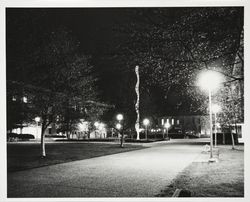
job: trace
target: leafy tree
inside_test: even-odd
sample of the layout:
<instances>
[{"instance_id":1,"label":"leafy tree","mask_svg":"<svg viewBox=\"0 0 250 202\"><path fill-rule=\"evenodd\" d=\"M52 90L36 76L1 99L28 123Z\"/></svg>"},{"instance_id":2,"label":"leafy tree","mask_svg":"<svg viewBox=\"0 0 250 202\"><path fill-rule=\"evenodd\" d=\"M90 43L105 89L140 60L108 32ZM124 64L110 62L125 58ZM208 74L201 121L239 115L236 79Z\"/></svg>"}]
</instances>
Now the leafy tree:
<instances>
[{"instance_id":1,"label":"leafy tree","mask_svg":"<svg viewBox=\"0 0 250 202\"><path fill-rule=\"evenodd\" d=\"M92 73L92 67L89 63L89 58L79 52L79 42L74 39L66 29L58 29L55 31L44 32L37 36L32 34L22 47L24 48L21 54L22 58L18 60L19 64L16 66L22 66L20 75L16 80L22 81L25 93L27 94L30 105L29 110L29 115L31 119L37 116L41 117L42 132L41 133L41 139L42 157L46 156L45 150L44 137L46 128L51 124L57 122L59 118L63 118L68 126L67 130L70 130L78 122L80 117L84 118L83 110L86 108L86 101L91 100L96 100L97 98L95 84L95 79Z\"/></svg>"},{"instance_id":2,"label":"leafy tree","mask_svg":"<svg viewBox=\"0 0 250 202\"><path fill-rule=\"evenodd\" d=\"M243 29L243 8L239 7L230 8L230 7L225 8L221 7L215 8L197 8L160 8L138 9L132 13L133 19L129 25L119 29L119 31L127 35L129 39L120 45L120 56L126 55L128 66L140 65L147 84L146 89L150 86L157 86L164 91L164 99L170 104L174 93L177 99L171 102L176 104L170 108L180 109L172 112L183 113L183 109L188 109L189 114L195 111L201 113L206 113L206 105L204 105L204 96L195 86L197 76L200 70L205 69L211 69L220 73L226 78L225 82L242 81L244 77L243 73L237 75L233 74L233 68L236 63L235 56L239 53L240 62L244 61L242 54L242 49L240 41ZM244 69L242 64L241 71ZM241 53L238 52L241 48Z\"/></svg>"}]
</instances>

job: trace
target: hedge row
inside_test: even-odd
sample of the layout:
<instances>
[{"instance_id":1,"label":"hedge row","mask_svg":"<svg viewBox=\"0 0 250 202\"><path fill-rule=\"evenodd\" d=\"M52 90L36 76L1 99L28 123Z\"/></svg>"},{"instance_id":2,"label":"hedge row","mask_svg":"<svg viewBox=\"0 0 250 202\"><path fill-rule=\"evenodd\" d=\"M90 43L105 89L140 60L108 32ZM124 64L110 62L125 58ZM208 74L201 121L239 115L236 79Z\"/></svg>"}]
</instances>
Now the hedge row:
<instances>
[{"instance_id":1,"label":"hedge row","mask_svg":"<svg viewBox=\"0 0 250 202\"><path fill-rule=\"evenodd\" d=\"M8 139L12 138L25 139L35 139L34 135L30 134L22 134L12 133L8 133L7 136Z\"/></svg>"}]
</instances>

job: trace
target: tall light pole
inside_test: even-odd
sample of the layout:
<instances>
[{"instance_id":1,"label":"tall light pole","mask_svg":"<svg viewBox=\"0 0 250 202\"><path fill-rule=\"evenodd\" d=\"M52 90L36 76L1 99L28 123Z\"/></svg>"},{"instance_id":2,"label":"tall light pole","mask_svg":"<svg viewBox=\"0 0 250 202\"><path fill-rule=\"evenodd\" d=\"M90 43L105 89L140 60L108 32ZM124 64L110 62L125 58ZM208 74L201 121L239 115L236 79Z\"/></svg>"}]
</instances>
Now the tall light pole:
<instances>
[{"instance_id":1,"label":"tall light pole","mask_svg":"<svg viewBox=\"0 0 250 202\"><path fill-rule=\"evenodd\" d=\"M210 129L210 161L214 161L213 158L213 134L212 125L213 127L212 118L212 91L216 90L221 82L221 78L219 74L215 71L209 70L206 71L201 73L198 81L198 85L202 88L208 91L209 99L209 111Z\"/></svg>"},{"instance_id":2,"label":"tall light pole","mask_svg":"<svg viewBox=\"0 0 250 202\"><path fill-rule=\"evenodd\" d=\"M145 136L146 134L146 141L148 138L148 126L150 122L149 119L147 119L147 118L143 120L143 125L145 125L146 131Z\"/></svg>"},{"instance_id":3,"label":"tall light pole","mask_svg":"<svg viewBox=\"0 0 250 202\"><path fill-rule=\"evenodd\" d=\"M95 139L97 135L97 130L99 126L99 122L96 121L94 124L95 128Z\"/></svg>"},{"instance_id":4,"label":"tall light pole","mask_svg":"<svg viewBox=\"0 0 250 202\"><path fill-rule=\"evenodd\" d=\"M212 111L214 114L214 122L215 136L215 142L214 146L217 147L217 114L221 109L219 105L217 104L213 104L212 107Z\"/></svg>"},{"instance_id":5,"label":"tall light pole","mask_svg":"<svg viewBox=\"0 0 250 202\"><path fill-rule=\"evenodd\" d=\"M164 128L166 128L167 134L167 139L168 137L168 130L170 127L171 126L169 122L168 121L164 124Z\"/></svg>"},{"instance_id":6,"label":"tall light pole","mask_svg":"<svg viewBox=\"0 0 250 202\"><path fill-rule=\"evenodd\" d=\"M116 123L116 128L118 129L119 133L121 136L120 146L123 147L123 131L121 135L120 133L121 133L122 126L121 122L123 119L124 118L122 114L117 114L116 118L118 121L117 125Z\"/></svg>"}]
</instances>

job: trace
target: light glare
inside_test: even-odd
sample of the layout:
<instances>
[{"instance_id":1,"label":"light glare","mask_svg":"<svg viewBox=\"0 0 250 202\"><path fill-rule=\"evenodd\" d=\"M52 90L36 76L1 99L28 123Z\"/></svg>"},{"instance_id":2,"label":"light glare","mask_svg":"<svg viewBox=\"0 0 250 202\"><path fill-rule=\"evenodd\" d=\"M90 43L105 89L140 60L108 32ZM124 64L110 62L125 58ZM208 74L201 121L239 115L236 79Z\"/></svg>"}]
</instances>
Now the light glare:
<instances>
[{"instance_id":1,"label":"light glare","mask_svg":"<svg viewBox=\"0 0 250 202\"><path fill-rule=\"evenodd\" d=\"M212 109L213 114L214 113L218 113L221 109L221 107L217 104L213 104L211 109Z\"/></svg>"},{"instance_id":2,"label":"light glare","mask_svg":"<svg viewBox=\"0 0 250 202\"><path fill-rule=\"evenodd\" d=\"M145 126L149 125L150 122L149 119L145 119L144 118L143 123Z\"/></svg>"},{"instance_id":3,"label":"light glare","mask_svg":"<svg viewBox=\"0 0 250 202\"><path fill-rule=\"evenodd\" d=\"M35 120L36 122L40 122L40 117L36 117Z\"/></svg>"},{"instance_id":4,"label":"light glare","mask_svg":"<svg viewBox=\"0 0 250 202\"><path fill-rule=\"evenodd\" d=\"M118 114L117 117L118 122L119 121L123 120L123 115L122 114Z\"/></svg>"},{"instance_id":5,"label":"light glare","mask_svg":"<svg viewBox=\"0 0 250 202\"><path fill-rule=\"evenodd\" d=\"M171 125L169 124L171 123L167 122L164 124L164 127L168 129Z\"/></svg>"},{"instance_id":6,"label":"light glare","mask_svg":"<svg viewBox=\"0 0 250 202\"><path fill-rule=\"evenodd\" d=\"M218 88L219 84L220 84L222 79L219 73L211 70L207 70L209 71L203 72L201 73L199 77L198 84L201 88L208 90L216 90L214 89Z\"/></svg>"},{"instance_id":7,"label":"light glare","mask_svg":"<svg viewBox=\"0 0 250 202\"><path fill-rule=\"evenodd\" d=\"M119 131L122 127L123 126L119 123L118 124L117 122L116 127Z\"/></svg>"}]
</instances>

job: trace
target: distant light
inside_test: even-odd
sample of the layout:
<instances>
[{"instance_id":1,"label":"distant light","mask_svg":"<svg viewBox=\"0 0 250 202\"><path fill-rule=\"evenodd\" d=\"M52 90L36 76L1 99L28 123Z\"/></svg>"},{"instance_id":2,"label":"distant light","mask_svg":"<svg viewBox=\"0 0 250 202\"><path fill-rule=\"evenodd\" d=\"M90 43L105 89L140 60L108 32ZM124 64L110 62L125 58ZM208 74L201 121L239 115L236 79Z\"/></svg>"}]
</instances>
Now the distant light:
<instances>
[{"instance_id":1,"label":"distant light","mask_svg":"<svg viewBox=\"0 0 250 202\"><path fill-rule=\"evenodd\" d=\"M213 104L211 109L212 109L213 114L214 113L219 113L217 112L221 111L221 107L217 104Z\"/></svg>"},{"instance_id":2,"label":"distant light","mask_svg":"<svg viewBox=\"0 0 250 202\"><path fill-rule=\"evenodd\" d=\"M23 102L26 103L27 103L27 97L23 97Z\"/></svg>"},{"instance_id":3,"label":"distant light","mask_svg":"<svg viewBox=\"0 0 250 202\"><path fill-rule=\"evenodd\" d=\"M147 126L148 126L150 122L149 119L144 119L143 122L144 125Z\"/></svg>"},{"instance_id":4,"label":"distant light","mask_svg":"<svg viewBox=\"0 0 250 202\"><path fill-rule=\"evenodd\" d=\"M103 130L105 125L102 123L99 124L99 129L102 130Z\"/></svg>"},{"instance_id":5,"label":"distant light","mask_svg":"<svg viewBox=\"0 0 250 202\"><path fill-rule=\"evenodd\" d=\"M117 122L116 127L119 131L122 127L123 126L119 123L118 124Z\"/></svg>"},{"instance_id":6,"label":"distant light","mask_svg":"<svg viewBox=\"0 0 250 202\"><path fill-rule=\"evenodd\" d=\"M94 125L96 128L99 126L99 122L95 122Z\"/></svg>"},{"instance_id":7,"label":"distant light","mask_svg":"<svg viewBox=\"0 0 250 202\"><path fill-rule=\"evenodd\" d=\"M124 120L123 119L123 115L122 114L118 114L116 117L118 121Z\"/></svg>"},{"instance_id":8,"label":"distant light","mask_svg":"<svg viewBox=\"0 0 250 202\"><path fill-rule=\"evenodd\" d=\"M169 124L171 123L167 122L164 124L164 127L168 129L171 125Z\"/></svg>"},{"instance_id":9,"label":"distant light","mask_svg":"<svg viewBox=\"0 0 250 202\"><path fill-rule=\"evenodd\" d=\"M81 121L81 123L79 123L78 127L80 131L88 131L88 122L86 121Z\"/></svg>"},{"instance_id":10,"label":"distant light","mask_svg":"<svg viewBox=\"0 0 250 202\"><path fill-rule=\"evenodd\" d=\"M222 78L220 74L218 72L210 70L208 70L203 72L199 75L198 84L201 88L202 88L206 90L214 90L218 87L222 80Z\"/></svg>"},{"instance_id":11,"label":"distant light","mask_svg":"<svg viewBox=\"0 0 250 202\"><path fill-rule=\"evenodd\" d=\"M39 117L35 117L35 121L38 122L40 122L41 118Z\"/></svg>"}]
</instances>

